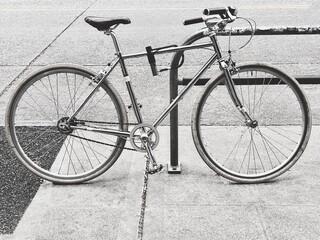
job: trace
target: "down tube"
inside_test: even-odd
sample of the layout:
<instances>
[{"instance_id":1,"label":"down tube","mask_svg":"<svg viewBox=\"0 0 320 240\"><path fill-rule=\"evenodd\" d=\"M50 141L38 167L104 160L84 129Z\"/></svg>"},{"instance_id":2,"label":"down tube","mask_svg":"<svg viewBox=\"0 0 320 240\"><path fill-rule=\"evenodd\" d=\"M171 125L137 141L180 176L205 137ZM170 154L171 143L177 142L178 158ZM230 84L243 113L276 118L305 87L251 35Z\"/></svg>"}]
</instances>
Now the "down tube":
<instances>
[{"instance_id":1,"label":"down tube","mask_svg":"<svg viewBox=\"0 0 320 240\"><path fill-rule=\"evenodd\" d=\"M154 127L156 127L160 125L161 123L165 118L176 106L182 97L186 96L185 95L195 84L206 70L214 63L217 58L217 54L214 54L204 65L197 73L192 79L189 83L179 94L171 103L163 112L153 124Z\"/></svg>"}]
</instances>

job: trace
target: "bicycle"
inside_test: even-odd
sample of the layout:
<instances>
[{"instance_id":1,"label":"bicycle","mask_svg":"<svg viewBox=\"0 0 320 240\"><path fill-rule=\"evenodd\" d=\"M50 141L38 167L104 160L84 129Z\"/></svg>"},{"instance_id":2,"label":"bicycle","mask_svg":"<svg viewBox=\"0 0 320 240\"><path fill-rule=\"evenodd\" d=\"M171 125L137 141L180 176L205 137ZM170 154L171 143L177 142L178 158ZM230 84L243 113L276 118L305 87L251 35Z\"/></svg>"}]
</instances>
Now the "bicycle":
<instances>
[{"instance_id":1,"label":"bicycle","mask_svg":"<svg viewBox=\"0 0 320 240\"><path fill-rule=\"evenodd\" d=\"M192 135L197 150L206 164L218 174L232 181L244 183L253 183L264 182L274 178L285 172L295 164L305 149L310 136L311 126L310 108L304 92L294 78L272 66L260 63L248 63L236 65L231 58L225 59L222 55L217 40L216 34L237 19L237 9L233 7L204 9L203 17L184 20L185 25L205 22L205 27L192 35L181 46L173 45L157 48L147 47L144 53L122 54L114 30L121 24L130 24L130 18L120 18L86 17L84 21L112 38L117 57L97 74L78 65L60 64L45 67L28 76L18 87L11 98L6 113L6 132L9 143L20 161L35 174L53 183L68 184L80 183L93 179L108 170L116 161L124 149L144 152L150 164L148 173L152 174L162 170L163 166L156 162L153 152L159 141L159 134L157 128L169 113L214 63L218 63L220 72L205 85L195 104L191 122ZM175 53L174 59L169 70L175 75L183 64L184 52L202 48L210 48L214 50L212 55L198 71L187 85L152 124L145 123L140 112L140 106L136 99L125 63L126 59L147 57L154 75L158 74L155 56L159 54ZM137 122L129 124L125 105L119 94L107 78L119 64L121 69ZM195 43L202 39L210 39L204 43ZM128 140L133 148L125 147ZM213 144L217 141L221 141L218 147ZM223 119L219 123L217 116Z\"/></svg>"}]
</instances>

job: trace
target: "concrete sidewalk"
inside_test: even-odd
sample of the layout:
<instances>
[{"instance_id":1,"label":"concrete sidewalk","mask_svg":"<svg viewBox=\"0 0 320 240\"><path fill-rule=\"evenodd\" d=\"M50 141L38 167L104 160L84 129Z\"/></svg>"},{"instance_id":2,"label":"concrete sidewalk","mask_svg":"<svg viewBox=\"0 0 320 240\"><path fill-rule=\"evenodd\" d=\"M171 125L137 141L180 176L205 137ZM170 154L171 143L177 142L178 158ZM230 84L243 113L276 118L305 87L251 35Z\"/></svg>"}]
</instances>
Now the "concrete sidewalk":
<instances>
[{"instance_id":1,"label":"concrete sidewalk","mask_svg":"<svg viewBox=\"0 0 320 240\"><path fill-rule=\"evenodd\" d=\"M182 166L182 174L176 175L169 175L166 171L160 174L149 176L143 239L149 240L162 239L297 239L320 239L320 191L319 186L320 178L319 163L320 151L318 145L320 137L320 127L314 127L308 147L299 161L291 170L270 183L253 185L234 184L219 177L205 165L194 148L189 127L180 127L180 155ZM124 151L117 163L108 171L97 179L86 184L67 186L57 186L50 183L44 183L24 215L13 235L0 237L0 239L137 239L143 180L144 159L142 154ZM155 153L159 162L167 163L169 155L169 127L159 127L161 140Z\"/></svg>"}]
</instances>

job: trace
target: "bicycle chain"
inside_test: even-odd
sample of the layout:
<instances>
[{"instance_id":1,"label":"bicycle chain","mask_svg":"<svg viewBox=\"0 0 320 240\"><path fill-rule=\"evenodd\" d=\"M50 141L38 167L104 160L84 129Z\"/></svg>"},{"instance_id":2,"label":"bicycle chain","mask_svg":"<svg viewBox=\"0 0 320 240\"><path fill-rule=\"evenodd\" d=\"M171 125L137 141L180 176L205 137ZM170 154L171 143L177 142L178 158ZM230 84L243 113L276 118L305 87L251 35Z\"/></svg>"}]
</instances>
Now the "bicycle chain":
<instances>
[{"instance_id":1,"label":"bicycle chain","mask_svg":"<svg viewBox=\"0 0 320 240\"><path fill-rule=\"evenodd\" d=\"M117 148L121 148L125 150L133 151L137 151L137 150L132 148L122 147L116 145L110 144L95 140L86 138L84 137L79 136L72 134L67 134L70 136L84 140L100 144ZM114 125L118 125L121 123L111 122L103 122L99 121L79 120L74 121L77 122L82 123L84 122L93 123ZM128 125L138 125L138 123L123 123L121 124Z\"/></svg>"},{"instance_id":2,"label":"bicycle chain","mask_svg":"<svg viewBox=\"0 0 320 240\"><path fill-rule=\"evenodd\" d=\"M150 160L148 156L146 156L146 161L145 166L144 177L142 193L141 200L142 200L141 204L139 220L138 231L138 240L142 240L143 235L144 221L146 205L147 196L148 184L148 180L149 168Z\"/></svg>"}]
</instances>

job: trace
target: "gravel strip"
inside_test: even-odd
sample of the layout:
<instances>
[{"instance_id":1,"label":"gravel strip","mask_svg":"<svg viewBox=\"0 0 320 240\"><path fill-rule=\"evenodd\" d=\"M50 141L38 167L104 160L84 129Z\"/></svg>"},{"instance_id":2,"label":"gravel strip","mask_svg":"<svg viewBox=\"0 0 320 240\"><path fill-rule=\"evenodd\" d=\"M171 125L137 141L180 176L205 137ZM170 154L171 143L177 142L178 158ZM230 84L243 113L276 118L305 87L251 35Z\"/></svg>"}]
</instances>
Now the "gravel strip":
<instances>
[{"instance_id":1,"label":"gravel strip","mask_svg":"<svg viewBox=\"0 0 320 240\"><path fill-rule=\"evenodd\" d=\"M0 199L0 234L12 234L40 186L43 181L26 169L15 156L12 150L10 150L9 145L6 139L5 134L4 127L0 127ZM55 158L61 146L60 144L57 148L45 155L47 161L52 162ZM40 145L44 141L50 141L50 135L45 135L38 140ZM38 146L35 141L35 146Z\"/></svg>"}]
</instances>

